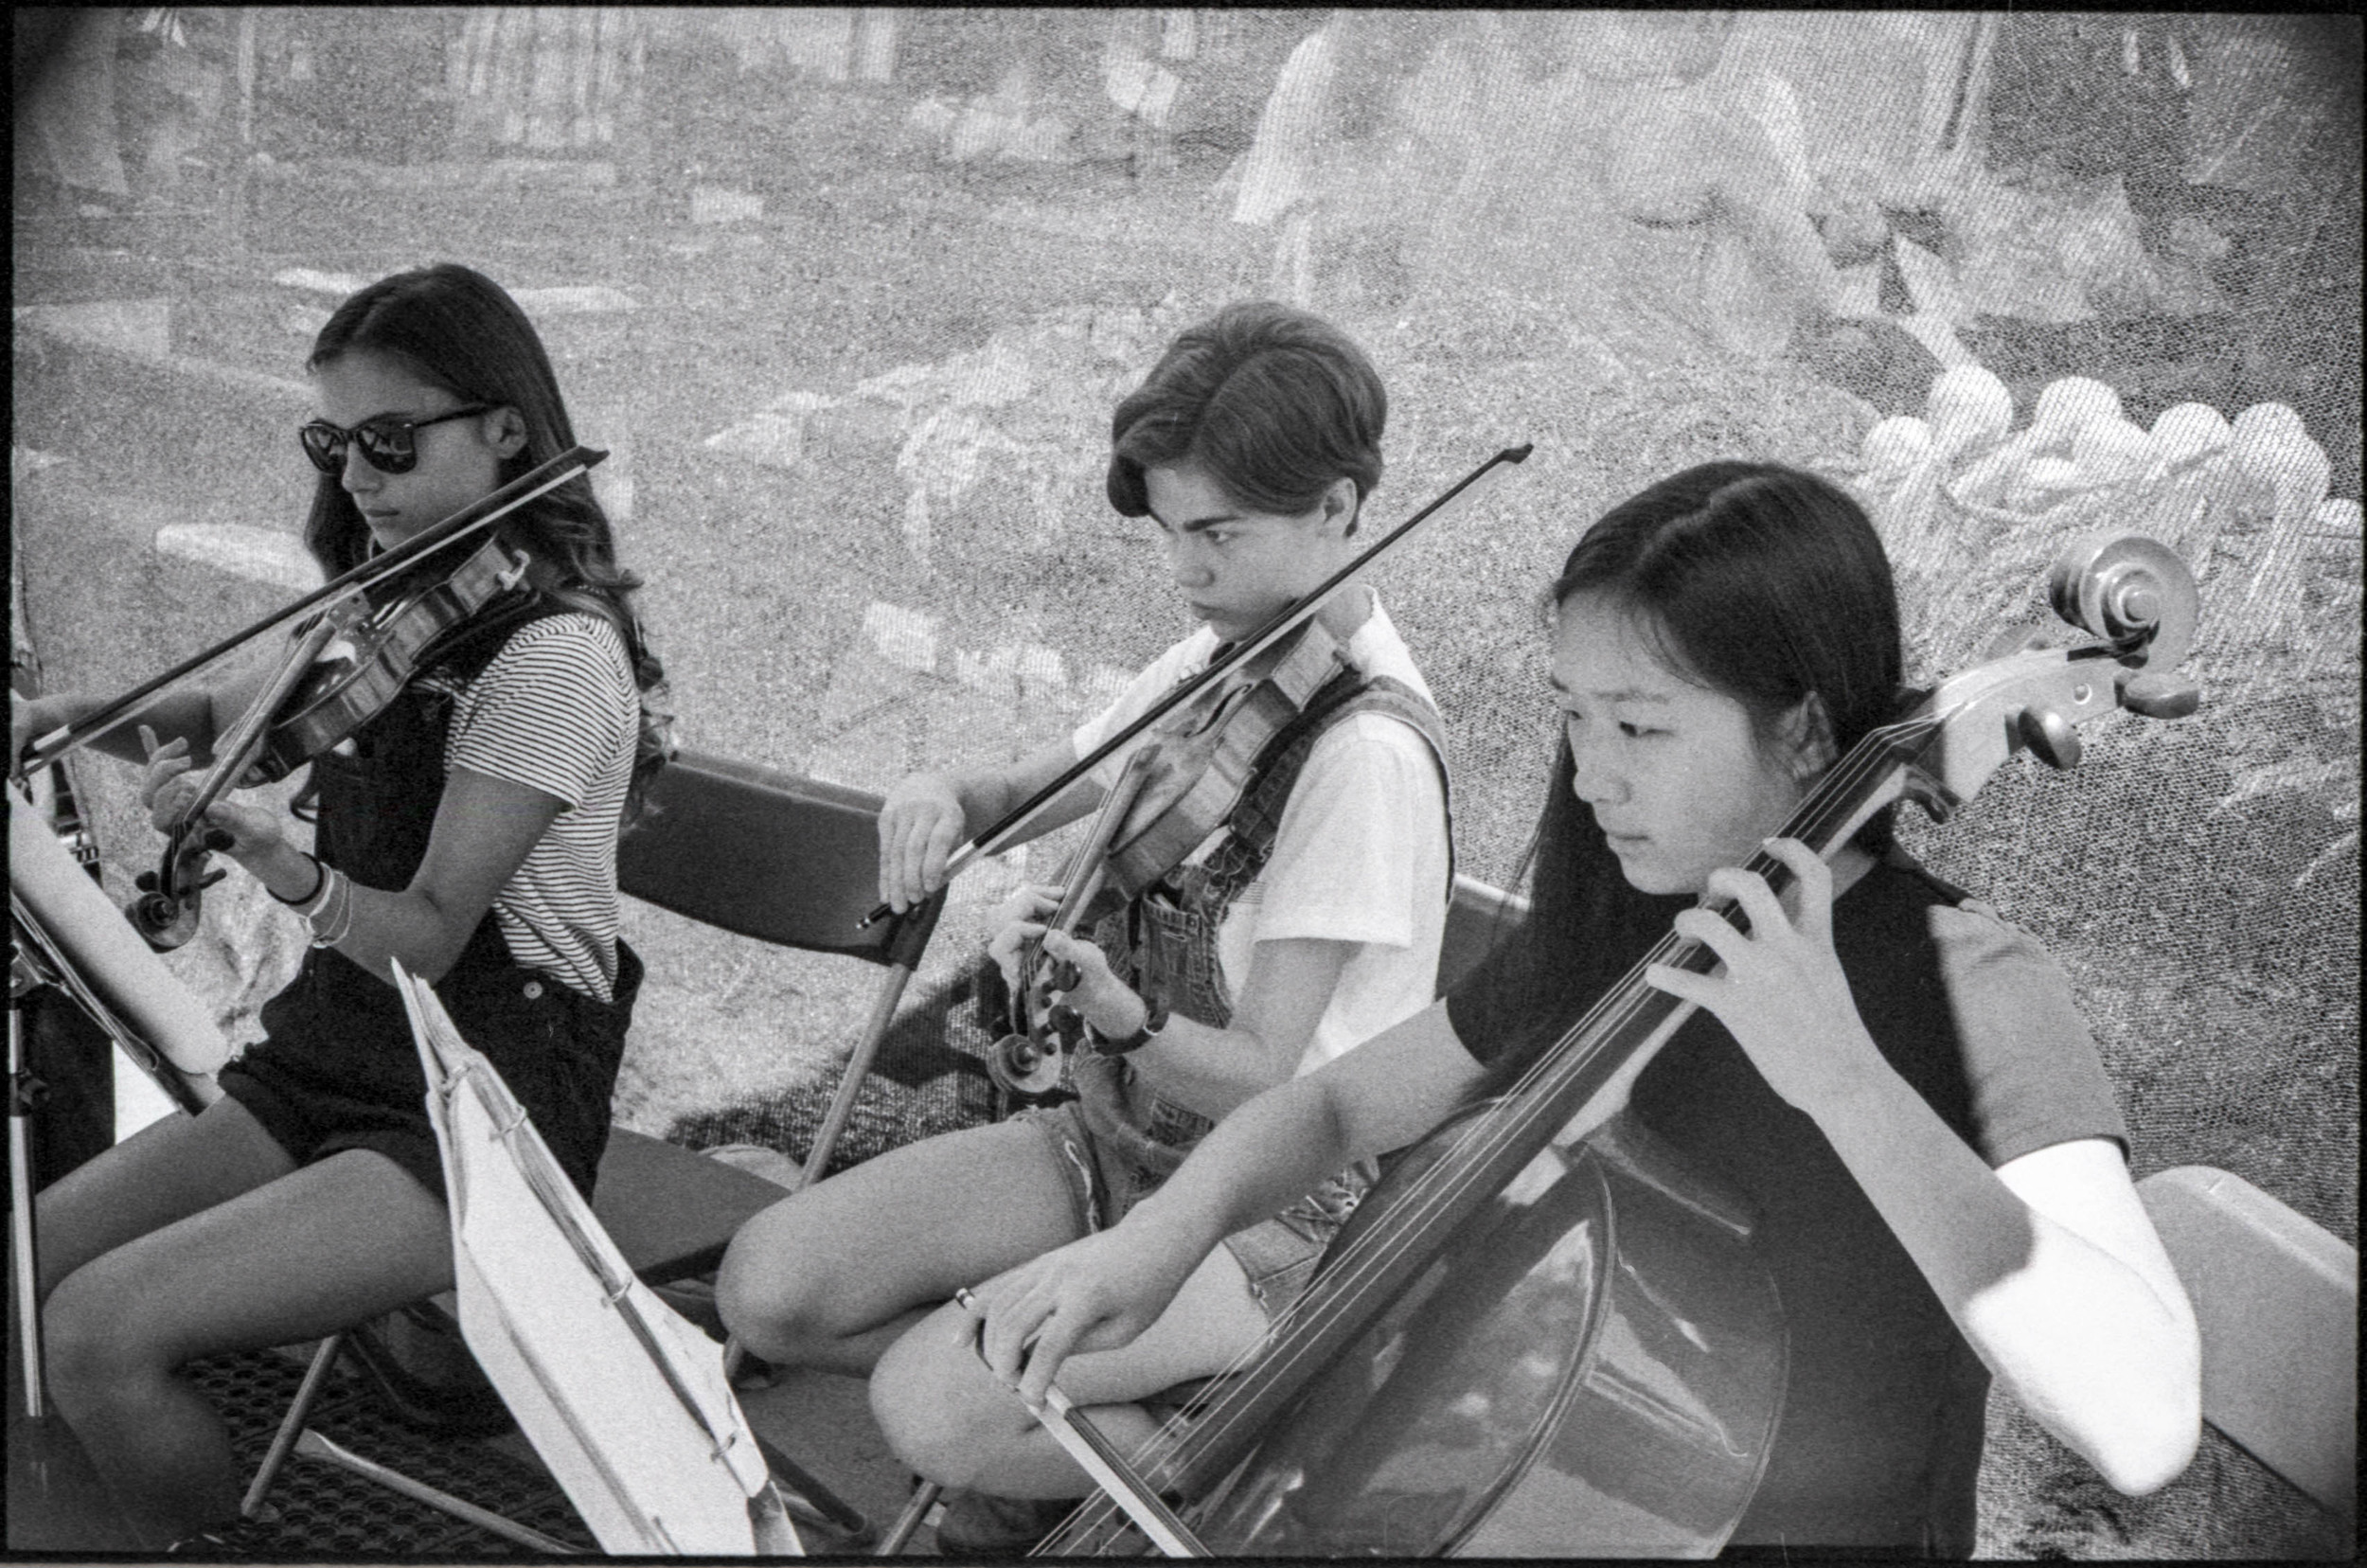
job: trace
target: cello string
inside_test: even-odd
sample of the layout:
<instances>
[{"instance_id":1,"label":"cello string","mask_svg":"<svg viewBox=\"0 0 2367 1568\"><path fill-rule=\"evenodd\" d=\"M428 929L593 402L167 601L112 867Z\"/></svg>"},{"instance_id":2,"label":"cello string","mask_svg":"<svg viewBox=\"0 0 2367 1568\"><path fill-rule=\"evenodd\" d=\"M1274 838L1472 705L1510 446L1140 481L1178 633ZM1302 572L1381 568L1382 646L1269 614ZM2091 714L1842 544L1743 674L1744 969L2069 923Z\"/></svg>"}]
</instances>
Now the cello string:
<instances>
[{"instance_id":1,"label":"cello string","mask_svg":"<svg viewBox=\"0 0 2367 1568\"><path fill-rule=\"evenodd\" d=\"M1670 932L1554 1045L1536 1059L1504 1097L1510 1114L1477 1118L1431 1169L1415 1180L1391 1219L1396 1222L1341 1259L1340 1284L1326 1293L1328 1317L1360 1304L1439 1216L1451 1212L1494 1153L1510 1146L1553 1111L1558 1092L1569 1087L1647 1010L1663 1000L1689 1012L1690 1007L1644 984L1641 974L1653 962L1683 963L1704 951L1702 945ZM1824 778L1780 832L1813 845L1832 837L1900 767L1899 753L1936 735L1945 721L1918 716L1871 733ZM1208 1447L1229 1434L1261 1389L1244 1386L1225 1392L1193 1422L1178 1413L1136 1454L1135 1465L1145 1470L1198 1434ZM1290 1371L1310 1348L1303 1319L1311 1313L1311 1292L1288 1308L1259 1345L1236 1357L1217 1377L1235 1377L1258 1361L1271 1375ZM1760 851L1745 866L1764 876L1780 897L1793 880L1784 864ZM1720 913L1731 918L1735 905L1722 900Z\"/></svg>"},{"instance_id":2,"label":"cello string","mask_svg":"<svg viewBox=\"0 0 2367 1568\"><path fill-rule=\"evenodd\" d=\"M1569 1087L1647 1010L1665 1001L1676 1015L1692 1009L1642 982L1643 971L1653 962L1685 963L1704 949L1671 930L1553 1046L1534 1060L1504 1098L1511 1114L1477 1117L1441 1159L1410 1185L1389 1230L1379 1231L1341 1259L1336 1287L1326 1293L1327 1316L1338 1317L1385 1282L1394 1265L1442 1215L1451 1213L1493 1155L1534 1129ZM1945 719L1917 716L1871 733L1819 783L1779 832L1813 845L1839 838L1841 829L1944 726ZM1203 1451L1232 1434L1263 1388L1244 1384L1223 1393L1194 1421L1176 1412L1137 1451L1132 1463L1145 1475L1197 1436ZM1259 1344L1236 1356L1216 1377L1236 1377L1258 1362L1269 1384L1312 1351L1310 1292L1286 1310ZM1054 1539L1072 1542L1109 1526L1118 1509L1107 1494L1087 1501ZM1747 863L1780 897L1793 880L1784 864L1761 850ZM1735 905L1722 900L1719 913L1731 919Z\"/></svg>"}]
</instances>

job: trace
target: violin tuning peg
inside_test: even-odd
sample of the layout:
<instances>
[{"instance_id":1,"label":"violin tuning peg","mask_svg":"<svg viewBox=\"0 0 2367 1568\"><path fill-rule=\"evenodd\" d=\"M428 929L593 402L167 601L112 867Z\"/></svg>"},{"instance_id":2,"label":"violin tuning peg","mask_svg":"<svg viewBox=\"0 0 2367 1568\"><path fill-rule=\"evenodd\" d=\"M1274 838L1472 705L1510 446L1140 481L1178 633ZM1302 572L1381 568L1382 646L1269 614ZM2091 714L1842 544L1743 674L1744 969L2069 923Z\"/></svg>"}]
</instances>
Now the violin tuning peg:
<instances>
[{"instance_id":1,"label":"violin tuning peg","mask_svg":"<svg viewBox=\"0 0 2367 1568\"><path fill-rule=\"evenodd\" d=\"M202 840L204 847L210 852L220 853L228 851L235 844L236 840L228 831L218 827L207 829Z\"/></svg>"},{"instance_id":2,"label":"violin tuning peg","mask_svg":"<svg viewBox=\"0 0 2367 1568\"><path fill-rule=\"evenodd\" d=\"M157 874L153 869L138 872L134 879L134 885L137 890L148 893L152 893L158 890L159 881Z\"/></svg>"},{"instance_id":3,"label":"violin tuning peg","mask_svg":"<svg viewBox=\"0 0 2367 1568\"><path fill-rule=\"evenodd\" d=\"M2026 710L2020 714L2017 723L2019 737L2026 747L2051 766L2060 771L2066 771L2076 765L2082 754L2082 745L2074 728L2058 714L2049 710Z\"/></svg>"},{"instance_id":4,"label":"violin tuning peg","mask_svg":"<svg viewBox=\"0 0 2367 1568\"><path fill-rule=\"evenodd\" d=\"M212 886L225 879L227 875L226 870L216 870L197 882L197 891L202 891Z\"/></svg>"}]
</instances>

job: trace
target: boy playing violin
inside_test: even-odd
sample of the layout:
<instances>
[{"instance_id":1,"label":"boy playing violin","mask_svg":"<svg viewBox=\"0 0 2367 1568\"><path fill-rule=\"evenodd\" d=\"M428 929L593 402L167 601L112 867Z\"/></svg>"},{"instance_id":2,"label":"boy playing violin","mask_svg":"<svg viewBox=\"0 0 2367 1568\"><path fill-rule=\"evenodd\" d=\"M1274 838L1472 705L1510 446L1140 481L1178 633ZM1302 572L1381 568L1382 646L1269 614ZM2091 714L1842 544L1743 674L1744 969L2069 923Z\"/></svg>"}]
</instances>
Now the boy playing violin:
<instances>
[{"instance_id":1,"label":"boy playing violin","mask_svg":"<svg viewBox=\"0 0 2367 1568\"><path fill-rule=\"evenodd\" d=\"M1064 997L1090 1032L1069 1067L1077 1098L901 1147L784 1200L740 1231L718 1278L721 1314L740 1342L770 1362L872 1374L874 1409L906 1463L957 1490L937 1533L941 1546L962 1555L1024 1546L1060 1517L1088 1484L1014 1399L988 1384L978 1400L947 1402L901 1339L962 1287L1116 1222L1233 1107L1429 1005L1450 879L1442 741L1434 706L1403 642L1369 588L1349 585L1306 633L1338 636L1339 670L1258 752L1237 803L1195 849L1081 937L1044 927L1056 890L1031 886L1006 904L990 952L1009 974L1027 940L1078 974ZM1365 354L1327 322L1273 303L1243 303L1184 331L1114 415L1107 492L1118 512L1156 523L1180 597L1202 626L1146 668L1115 704L1062 741L1013 765L910 775L890 791L881 819L881 896L900 911L941 886L951 851L1066 773L1076 761L1355 557L1361 507L1380 475L1386 393ZM1152 1430L1136 1400L1225 1366L1303 1292L1318 1256L1370 1181L1353 1168L1213 1251L1157 1325L1126 1349L1071 1363L1069 1388L1118 1437ZM1029 837L1080 818L1119 781L1123 749L1051 806Z\"/></svg>"}]
</instances>

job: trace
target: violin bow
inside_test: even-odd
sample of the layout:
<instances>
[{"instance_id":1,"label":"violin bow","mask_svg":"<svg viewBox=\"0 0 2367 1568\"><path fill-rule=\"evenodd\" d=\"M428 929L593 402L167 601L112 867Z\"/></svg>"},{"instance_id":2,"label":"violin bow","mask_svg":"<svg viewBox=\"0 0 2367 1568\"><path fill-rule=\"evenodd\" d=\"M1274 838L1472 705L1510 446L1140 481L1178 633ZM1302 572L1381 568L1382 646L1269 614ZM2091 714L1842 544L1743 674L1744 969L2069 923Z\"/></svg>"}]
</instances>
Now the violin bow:
<instances>
[{"instance_id":1,"label":"violin bow","mask_svg":"<svg viewBox=\"0 0 2367 1568\"><path fill-rule=\"evenodd\" d=\"M1028 828L1068 789L1148 727L1190 702L1315 615L1332 594L1410 531L1499 465L1522 463L1533 450L1533 442L1501 450L1305 595L1277 612L1267 623L1109 738L980 834L957 846L948 861L944 875L947 882L979 857L998 852ZM890 904L881 901L856 925L862 930L893 914Z\"/></svg>"},{"instance_id":2,"label":"violin bow","mask_svg":"<svg viewBox=\"0 0 2367 1568\"><path fill-rule=\"evenodd\" d=\"M17 775L29 773L122 725L145 699L216 660L257 636L323 602L351 597L458 539L477 531L593 468L609 454L578 444L399 544L372 557L246 628L136 686L79 722L39 738L14 767Z\"/></svg>"},{"instance_id":3,"label":"violin bow","mask_svg":"<svg viewBox=\"0 0 2367 1568\"><path fill-rule=\"evenodd\" d=\"M1046 1431L1166 1557L1174 1558L1209 1557L1211 1552L1056 1384L1047 1387L1041 1406L1030 1407ZM977 1329L982 1333L985 1321L975 1299L967 1289L956 1289L954 1300L977 1318ZM984 1361L983 1340L973 1339L973 1345Z\"/></svg>"}]
</instances>

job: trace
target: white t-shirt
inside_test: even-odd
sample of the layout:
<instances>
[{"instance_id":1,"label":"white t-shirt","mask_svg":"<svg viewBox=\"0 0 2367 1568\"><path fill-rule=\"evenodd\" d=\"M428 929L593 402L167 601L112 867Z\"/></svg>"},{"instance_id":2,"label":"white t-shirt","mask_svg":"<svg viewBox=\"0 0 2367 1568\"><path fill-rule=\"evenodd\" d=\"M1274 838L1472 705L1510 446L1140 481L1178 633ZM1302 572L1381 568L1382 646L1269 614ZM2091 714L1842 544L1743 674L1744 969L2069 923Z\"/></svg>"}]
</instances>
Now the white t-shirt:
<instances>
[{"instance_id":1,"label":"white t-shirt","mask_svg":"<svg viewBox=\"0 0 2367 1568\"><path fill-rule=\"evenodd\" d=\"M639 694L621 637L611 623L594 615L570 611L531 622L516 631L478 676L457 694L445 743L445 770L462 768L525 785L567 804L494 899L493 912L512 958L601 1002L612 1000L618 920L616 842L639 734Z\"/></svg>"},{"instance_id":2,"label":"white t-shirt","mask_svg":"<svg viewBox=\"0 0 2367 1568\"><path fill-rule=\"evenodd\" d=\"M1445 915L1449 848L1443 784L1428 742L1408 724L1379 713L1358 713L1331 725L1313 745L1290 795L1268 863L1230 907L1218 932L1219 963L1231 995L1242 995L1260 940L1317 938L1357 943L1296 1070L1303 1075L1431 1004ZM1146 667L1112 705L1074 732L1075 756L1082 757L1207 664L1219 639L1205 625ZM1365 674L1390 676L1428 700L1432 694L1376 596L1371 614L1347 642L1348 658ZM1137 739L1095 769L1095 781L1110 788ZM1220 829L1185 857L1189 864L1204 859L1226 836Z\"/></svg>"}]
</instances>

